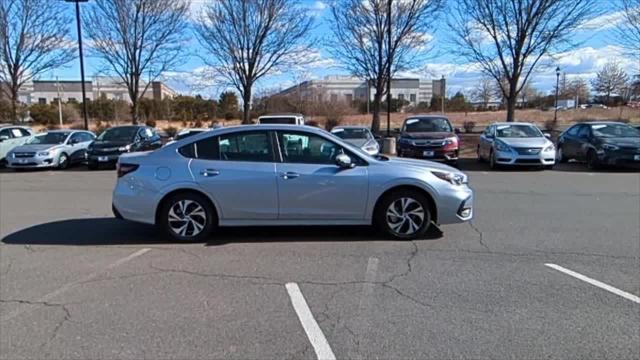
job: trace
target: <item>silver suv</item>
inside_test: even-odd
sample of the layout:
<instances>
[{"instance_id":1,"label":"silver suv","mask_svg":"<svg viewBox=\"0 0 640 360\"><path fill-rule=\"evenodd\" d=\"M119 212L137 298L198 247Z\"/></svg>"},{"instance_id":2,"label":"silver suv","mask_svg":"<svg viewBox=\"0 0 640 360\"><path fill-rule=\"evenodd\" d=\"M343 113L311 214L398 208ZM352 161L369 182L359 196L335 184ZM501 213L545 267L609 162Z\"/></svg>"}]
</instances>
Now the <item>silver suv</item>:
<instances>
[{"instance_id":1,"label":"silver suv","mask_svg":"<svg viewBox=\"0 0 640 360\"><path fill-rule=\"evenodd\" d=\"M116 217L157 225L172 238L181 241L202 241L218 226L295 225L375 225L392 237L399 239L414 239L423 236L432 222L442 224L460 223L472 219L473 192L467 185L467 176L454 168L428 161L397 159L371 155L323 130L313 127L289 125L256 125L219 129L196 135L169 145L153 152L123 154L118 161L118 180L113 193L113 209Z\"/></svg>"}]
</instances>

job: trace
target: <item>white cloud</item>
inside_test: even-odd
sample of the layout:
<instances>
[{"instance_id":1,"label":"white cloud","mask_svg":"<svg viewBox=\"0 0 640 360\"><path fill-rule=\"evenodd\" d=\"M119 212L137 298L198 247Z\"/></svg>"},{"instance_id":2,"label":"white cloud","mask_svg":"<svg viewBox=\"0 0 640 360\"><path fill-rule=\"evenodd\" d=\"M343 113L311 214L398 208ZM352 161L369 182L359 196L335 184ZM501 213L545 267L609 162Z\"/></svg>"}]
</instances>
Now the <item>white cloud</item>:
<instances>
[{"instance_id":1,"label":"white cloud","mask_svg":"<svg viewBox=\"0 0 640 360\"><path fill-rule=\"evenodd\" d=\"M602 30L614 27L624 20L625 15L623 11L619 11L601 15L590 19L586 21L579 27L581 30L592 31Z\"/></svg>"}]
</instances>

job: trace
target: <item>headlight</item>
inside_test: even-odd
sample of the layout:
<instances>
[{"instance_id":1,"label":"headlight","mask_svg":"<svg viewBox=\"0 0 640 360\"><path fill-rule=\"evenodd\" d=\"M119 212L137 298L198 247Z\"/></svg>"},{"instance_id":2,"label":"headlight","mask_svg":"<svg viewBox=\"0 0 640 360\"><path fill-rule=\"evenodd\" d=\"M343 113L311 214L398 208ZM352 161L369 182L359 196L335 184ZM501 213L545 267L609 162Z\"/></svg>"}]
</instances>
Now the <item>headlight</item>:
<instances>
[{"instance_id":1,"label":"headlight","mask_svg":"<svg viewBox=\"0 0 640 360\"><path fill-rule=\"evenodd\" d=\"M511 147L502 142L498 141L495 142L495 147L497 151L504 152L510 152L512 151Z\"/></svg>"},{"instance_id":2,"label":"headlight","mask_svg":"<svg viewBox=\"0 0 640 360\"><path fill-rule=\"evenodd\" d=\"M620 149L619 147L614 145L608 144L603 144L602 147L603 150L608 151L616 151Z\"/></svg>"},{"instance_id":3,"label":"headlight","mask_svg":"<svg viewBox=\"0 0 640 360\"><path fill-rule=\"evenodd\" d=\"M553 143L552 143L549 145L545 148L544 148L543 152L555 151L555 147Z\"/></svg>"},{"instance_id":4,"label":"headlight","mask_svg":"<svg viewBox=\"0 0 640 360\"><path fill-rule=\"evenodd\" d=\"M123 152L129 152L131 148L131 145L130 144L122 147L120 147L118 149L118 151Z\"/></svg>"},{"instance_id":5,"label":"headlight","mask_svg":"<svg viewBox=\"0 0 640 360\"><path fill-rule=\"evenodd\" d=\"M445 147L446 145L457 144L458 140L456 137L453 137L445 139L444 143Z\"/></svg>"},{"instance_id":6,"label":"headlight","mask_svg":"<svg viewBox=\"0 0 640 360\"><path fill-rule=\"evenodd\" d=\"M454 185L461 185L466 183L467 181L466 176L462 174L458 173L432 171L432 174L437 177Z\"/></svg>"},{"instance_id":7,"label":"headlight","mask_svg":"<svg viewBox=\"0 0 640 360\"><path fill-rule=\"evenodd\" d=\"M49 156L50 152L46 151L44 152L38 152L37 155L40 156Z\"/></svg>"},{"instance_id":8,"label":"headlight","mask_svg":"<svg viewBox=\"0 0 640 360\"><path fill-rule=\"evenodd\" d=\"M409 139L404 138L400 138L399 141L400 144L413 144L413 141Z\"/></svg>"}]
</instances>

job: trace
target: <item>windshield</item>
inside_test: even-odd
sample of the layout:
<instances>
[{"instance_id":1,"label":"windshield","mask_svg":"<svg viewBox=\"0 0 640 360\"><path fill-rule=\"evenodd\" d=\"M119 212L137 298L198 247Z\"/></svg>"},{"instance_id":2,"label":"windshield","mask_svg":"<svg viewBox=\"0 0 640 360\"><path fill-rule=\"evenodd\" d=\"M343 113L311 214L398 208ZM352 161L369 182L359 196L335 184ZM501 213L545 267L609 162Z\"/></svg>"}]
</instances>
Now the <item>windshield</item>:
<instances>
[{"instance_id":1,"label":"windshield","mask_svg":"<svg viewBox=\"0 0 640 360\"><path fill-rule=\"evenodd\" d=\"M411 133L414 132L451 132L453 131L448 119L444 118L415 118L411 119L407 119L405 122L403 131Z\"/></svg>"},{"instance_id":2,"label":"windshield","mask_svg":"<svg viewBox=\"0 0 640 360\"><path fill-rule=\"evenodd\" d=\"M599 124L595 125L591 125L592 130L594 136L599 137L606 137L610 138L619 137L640 137L640 131L628 125L622 124Z\"/></svg>"},{"instance_id":3,"label":"windshield","mask_svg":"<svg viewBox=\"0 0 640 360\"><path fill-rule=\"evenodd\" d=\"M542 133L537 127L529 125L500 125L496 127L496 137L505 138L530 138L545 137Z\"/></svg>"},{"instance_id":4,"label":"windshield","mask_svg":"<svg viewBox=\"0 0 640 360\"><path fill-rule=\"evenodd\" d=\"M296 119L293 117L271 117L269 118L260 118L259 121L260 124L296 124Z\"/></svg>"},{"instance_id":5,"label":"windshield","mask_svg":"<svg viewBox=\"0 0 640 360\"><path fill-rule=\"evenodd\" d=\"M69 134L67 133L45 133L47 134L38 135L30 139L27 143L30 144L45 144L50 145L61 144L65 141Z\"/></svg>"},{"instance_id":6,"label":"windshield","mask_svg":"<svg viewBox=\"0 0 640 360\"><path fill-rule=\"evenodd\" d=\"M133 140L138 130L138 127L117 127L115 128L111 128L104 131L98 136L97 140L101 141L105 141L128 142Z\"/></svg>"},{"instance_id":7,"label":"windshield","mask_svg":"<svg viewBox=\"0 0 640 360\"><path fill-rule=\"evenodd\" d=\"M369 130L362 128L338 128L340 129L335 129L331 132L338 137L344 139L358 139L369 140L373 138Z\"/></svg>"}]
</instances>

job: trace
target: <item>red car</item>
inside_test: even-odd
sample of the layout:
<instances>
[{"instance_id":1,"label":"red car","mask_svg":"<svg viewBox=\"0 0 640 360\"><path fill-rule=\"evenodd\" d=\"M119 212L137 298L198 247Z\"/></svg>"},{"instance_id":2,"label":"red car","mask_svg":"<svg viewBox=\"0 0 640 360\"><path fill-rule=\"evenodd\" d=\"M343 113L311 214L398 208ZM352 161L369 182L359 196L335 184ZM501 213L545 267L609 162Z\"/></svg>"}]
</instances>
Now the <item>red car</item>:
<instances>
[{"instance_id":1,"label":"red car","mask_svg":"<svg viewBox=\"0 0 640 360\"><path fill-rule=\"evenodd\" d=\"M454 165L458 160L460 144L460 140L457 135L457 131L446 117L441 115L418 115L410 117L405 120L401 129L396 148L398 156L424 159L429 160L446 162Z\"/></svg>"}]
</instances>

